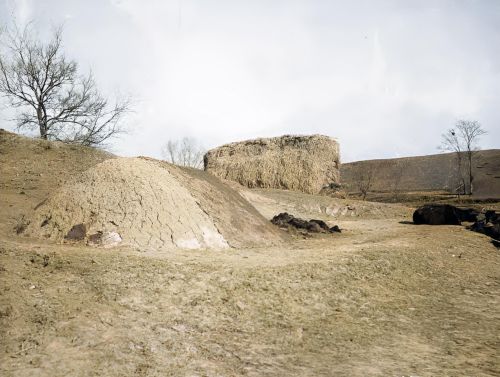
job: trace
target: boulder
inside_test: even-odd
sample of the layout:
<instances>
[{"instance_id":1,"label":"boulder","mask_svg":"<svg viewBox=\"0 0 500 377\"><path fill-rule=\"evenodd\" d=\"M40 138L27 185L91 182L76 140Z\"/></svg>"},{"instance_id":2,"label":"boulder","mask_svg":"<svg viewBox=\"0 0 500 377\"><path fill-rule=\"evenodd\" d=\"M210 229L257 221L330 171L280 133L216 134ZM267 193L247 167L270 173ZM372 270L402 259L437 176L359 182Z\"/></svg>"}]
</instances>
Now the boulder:
<instances>
[{"instance_id":1,"label":"boulder","mask_svg":"<svg viewBox=\"0 0 500 377\"><path fill-rule=\"evenodd\" d=\"M460 225L461 221L459 213L456 211L456 207L449 205L443 204L429 204L421 207L416 210L413 215L413 222L416 224L439 225Z\"/></svg>"},{"instance_id":2,"label":"boulder","mask_svg":"<svg viewBox=\"0 0 500 377\"><path fill-rule=\"evenodd\" d=\"M416 224L441 225L459 225L463 222L475 222L480 212L471 208L460 208L446 204L428 204L418 208L413 215L413 222Z\"/></svg>"}]
</instances>

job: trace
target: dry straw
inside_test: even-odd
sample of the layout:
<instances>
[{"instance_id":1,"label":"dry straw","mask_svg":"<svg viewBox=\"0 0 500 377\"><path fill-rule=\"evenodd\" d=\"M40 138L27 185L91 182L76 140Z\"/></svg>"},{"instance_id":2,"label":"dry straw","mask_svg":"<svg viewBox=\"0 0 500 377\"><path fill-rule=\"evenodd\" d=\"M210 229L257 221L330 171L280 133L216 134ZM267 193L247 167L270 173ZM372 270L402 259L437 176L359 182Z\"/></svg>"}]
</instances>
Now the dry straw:
<instances>
[{"instance_id":1,"label":"dry straw","mask_svg":"<svg viewBox=\"0 0 500 377\"><path fill-rule=\"evenodd\" d=\"M228 144L209 151L205 156L205 170L221 178L235 181L249 188L273 188L300 191L307 193L317 193L326 185L333 183L338 183L340 179L339 168L340 163L339 146L336 140L329 137L320 135L304 136L286 136L264 139L264 138Z\"/></svg>"}]
</instances>

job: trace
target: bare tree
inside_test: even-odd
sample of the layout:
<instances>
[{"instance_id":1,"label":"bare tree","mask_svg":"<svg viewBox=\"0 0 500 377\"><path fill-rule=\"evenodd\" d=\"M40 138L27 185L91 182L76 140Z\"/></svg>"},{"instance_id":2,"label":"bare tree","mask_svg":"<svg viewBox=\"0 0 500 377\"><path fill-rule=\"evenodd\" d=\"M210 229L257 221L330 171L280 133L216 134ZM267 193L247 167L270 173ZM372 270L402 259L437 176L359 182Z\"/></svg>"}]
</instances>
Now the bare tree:
<instances>
[{"instance_id":1,"label":"bare tree","mask_svg":"<svg viewBox=\"0 0 500 377\"><path fill-rule=\"evenodd\" d=\"M396 199L398 198L400 191L401 182L407 170L408 166L408 160L406 159L399 159L394 161L393 172L393 194Z\"/></svg>"},{"instance_id":2,"label":"bare tree","mask_svg":"<svg viewBox=\"0 0 500 377\"><path fill-rule=\"evenodd\" d=\"M203 162L203 155L205 154L205 150L195 138L187 137L181 138L183 139L173 141L169 140L162 148L162 155L164 159L173 164L201 169Z\"/></svg>"},{"instance_id":3,"label":"bare tree","mask_svg":"<svg viewBox=\"0 0 500 377\"><path fill-rule=\"evenodd\" d=\"M373 181L374 175L373 170L369 168L363 168L363 166L355 165L357 166L353 166L353 169L351 177L352 180L350 186L351 186L351 190L359 192L361 194L362 200L365 200L367 195L371 189L373 185Z\"/></svg>"},{"instance_id":4,"label":"bare tree","mask_svg":"<svg viewBox=\"0 0 500 377\"><path fill-rule=\"evenodd\" d=\"M91 72L86 76L79 75L77 62L66 58L62 50L62 28L56 29L47 43L34 39L32 30L29 24L23 31L17 30L4 32L0 54L0 94L4 95L11 106L18 109L16 120L18 129L38 129L41 138L81 144L90 146L101 145L107 140L123 131L120 122L124 116L130 109L130 100L118 100L112 105L98 92Z\"/></svg>"},{"instance_id":5,"label":"bare tree","mask_svg":"<svg viewBox=\"0 0 500 377\"><path fill-rule=\"evenodd\" d=\"M456 184L455 191L460 197L460 194L466 195L466 184L464 168L464 154L463 147L462 143L454 129L449 129L446 133L442 135L442 143L440 147L443 151L450 151L455 153L456 165L456 177L457 181Z\"/></svg>"},{"instance_id":6,"label":"bare tree","mask_svg":"<svg viewBox=\"0 0 500 377\"><path fill-rule=\"evenodd\" d=\"M463 188L463 194L473 194L473 160L475 155L478 150L477 143L480 137L487 132L481 128L480 122L468 120L458 120L454 129L449 129L446 133L442 135L442 140L441 149L449 151L455 152L457 163L457 172Z\"/></svg>"}]
</instances>

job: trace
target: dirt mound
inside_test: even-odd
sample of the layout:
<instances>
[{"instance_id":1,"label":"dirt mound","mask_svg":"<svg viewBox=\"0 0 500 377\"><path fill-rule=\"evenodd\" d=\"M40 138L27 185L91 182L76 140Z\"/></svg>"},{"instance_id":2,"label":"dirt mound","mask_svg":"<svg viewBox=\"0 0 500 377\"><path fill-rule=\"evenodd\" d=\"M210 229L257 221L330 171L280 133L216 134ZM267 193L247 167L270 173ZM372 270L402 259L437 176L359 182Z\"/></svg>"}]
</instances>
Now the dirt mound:
<instances>
[{"instance_id":1,"label":"dirt mound","mask_svg":"<svg viewBox=\"0 0 500 377\"><path fill-rule=\"evenodd\" d=\"M32 211L35 206L54 192L61 186L65 184L73 177L105 160L116 157L111 154L100 149L22 136L0 129L0 206L4 220L0 224L0 231L10 231L15 225L19 217Z\"/></svg>"},{"instance_id":2,"label":"dirt mound","mask_svg":"<svg viewBox=\"0 0 500 377\"><path fill-rule=\"evenodd\" d=\"M190 249L209 248L248 247L274 244L280 241L280 234L241 197L216 179L203 172L196 178L194 173L156 160L141 158L117 158L105 161L86 171L61 188L52 196L36 208L23 233L32 236L48 238L56 241L69 240L86 242L90 244L126 244L142 248L161 249L183 248Z\"/></svg>"},{"instance_id":3,"label":"dirt mound","mask_svg":"<svg viewBox=\"0 0 500 377\"><path fill-rule=\"evenodd\" d=\"M336 140L329 137L320 135L304 136L286 136L271 138L264 138L228 144L211 150L204 157L205 170L221 178L234 181L250 188L272 188L299 191L310 193L318 193L324 186L333 182L338 183L340 179L339 170L340 163L339 146Z\"/></svg>"}]
</instances>

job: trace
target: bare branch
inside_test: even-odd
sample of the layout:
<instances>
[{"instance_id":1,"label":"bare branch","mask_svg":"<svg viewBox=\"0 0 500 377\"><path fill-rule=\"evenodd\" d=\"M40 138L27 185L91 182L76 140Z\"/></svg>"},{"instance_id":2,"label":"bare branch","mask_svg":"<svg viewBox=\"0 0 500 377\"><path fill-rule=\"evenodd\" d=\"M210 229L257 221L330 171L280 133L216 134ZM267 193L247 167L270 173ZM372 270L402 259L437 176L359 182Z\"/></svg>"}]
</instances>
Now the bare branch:
<instances>
[{"instance_id":1,"label":"bare branch","mask_svg":"<svg viewBox=\"0 0 500 377\"><path fill-rule=\"evenodd\" d=\"M173 164L201 169L203 162L203 156L205 153L205 149L193 138L185 137L180 140L173 141L169 140L162 148L162 155L165 160Z\"/></svg>"},{"instance_id":2,"label":"bare branch","mask_svg":"<svg viewBox=\"0 0 500 377\"><path fill-rule=\"evenodd\" d=\"M473 194L473 158L478 149L477 143L480 137L487 132L481 128L480 122L468 120L462 120L457 121L454 129L450 129L446 133L442 135L442 143L440 149L456 153L457 176L458 180L457 190L463 190L463 194Z\"/></svg>"},{"instance_id":3,"label":"bare branch","mask_svg":"<svg viewBox=\"0 0 500 377\"><path fill-rule=\"evenodd\" d=\"M51 40L45 44L33 38L33 32L29 24L22 32L17 28L7 34L3 40L5 48L0 51L0 93L8 99L11 106L19 109L17 123L18 129L38 127L42 138L89 145L102 145L106 140L123 132L121 123L126 113L130 112L131 104L130 99L117 101L112 105L97 91L94 79L91 73L84 77L78 74L77 62L67 60L62 50L62 28L54 29Z\"/></svg>"}]
</instances>

